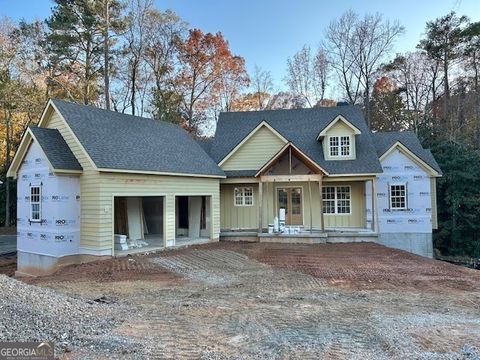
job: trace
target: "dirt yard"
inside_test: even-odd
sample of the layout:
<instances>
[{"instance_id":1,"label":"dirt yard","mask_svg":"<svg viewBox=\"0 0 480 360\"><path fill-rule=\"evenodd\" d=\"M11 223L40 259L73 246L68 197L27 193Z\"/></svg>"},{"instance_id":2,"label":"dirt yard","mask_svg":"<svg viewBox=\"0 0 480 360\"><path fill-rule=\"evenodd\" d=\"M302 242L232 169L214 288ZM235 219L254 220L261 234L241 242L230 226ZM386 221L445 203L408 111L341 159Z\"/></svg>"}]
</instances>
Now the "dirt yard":
<instances>
[{"instance_id":1,"label":"dirt yard","mask_svg":"<svg viewBox=\"0 0 480 360\"><path fill-rule=\"evenodd\" d=\"M294 245L246 243L220 243L162 252L145 256L126 257L67 267L49 277L23 280L37 285L51 288L87 301L100 298L125 321L110 334L119 343L112 353L95 355L87 348L70 348L64 358L151 358L256 359L260 358L387 359L391 358L458 359L480 359L480 272L438 261L430 260L374 244Z\"/></svg>"}]
</instances>

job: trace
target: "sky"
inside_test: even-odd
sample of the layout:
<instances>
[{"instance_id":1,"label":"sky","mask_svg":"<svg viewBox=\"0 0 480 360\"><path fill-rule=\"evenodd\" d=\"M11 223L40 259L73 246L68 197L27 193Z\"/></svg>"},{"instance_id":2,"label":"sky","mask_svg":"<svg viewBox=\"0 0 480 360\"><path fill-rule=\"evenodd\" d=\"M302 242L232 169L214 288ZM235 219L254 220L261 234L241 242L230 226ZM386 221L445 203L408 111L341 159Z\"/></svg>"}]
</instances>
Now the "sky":
<instances>
[{"instance_id":1,"label":"sky","mask_svg":"<svg viewBox=\"0 0 480 360\"><path fill-rule=\"evenodd\" d=\"M326 27L333 20L341 16L346 10L351 9L360 14L380 12L386 19L399 21L407 30L395 44L394 52L413 51L424 31L426 22L444 15L453 10L462 15L467 15L474 21L480 21L480 0L402 0L398 1L384 0L336 0L332 1L306 0L155 0L156 6L161 10L172 9L192 27L199 28L206 32L222 32L228 41L233 52L245 58L250 73L255 65L272 72L276 90L284 89L283 79L285 75L287 58L307 44L314 48L322 41ZM27 20L43 19L49 16L53 2L49 0L0 0L0 17L6 16L18 20L23 18Z\"/></svg>"}]
</instances>

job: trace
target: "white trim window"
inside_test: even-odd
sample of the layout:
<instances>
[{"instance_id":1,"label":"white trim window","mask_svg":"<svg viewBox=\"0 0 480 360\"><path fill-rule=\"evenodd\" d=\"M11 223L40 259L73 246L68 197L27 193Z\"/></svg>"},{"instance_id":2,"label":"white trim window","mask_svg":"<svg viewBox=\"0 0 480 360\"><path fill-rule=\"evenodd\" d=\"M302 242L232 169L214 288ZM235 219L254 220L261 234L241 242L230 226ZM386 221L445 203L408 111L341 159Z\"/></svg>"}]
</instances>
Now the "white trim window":
<instances>
[{"instance_id":1,"label":"white trim window","mask_svg":"<svg viewBox=\"0 0 480 360\"><path fill-rule=\"evenodd\" d=\"M351 137L348 135L344 136L333 136L329 137L329 151L330 157L347 157L351 156Z\"/></svg>"},{"instance_id":2,"label":"white trim window","mask_svg":"<svg viewBox=\"0 0 480 360\"><path fill-rule=\"evenodd\" d=\"M235 206L253 206L253 187L240 187L234 189L234 202Z\"/></svg>"},{"instance_id":3,"label":"white trim window","mask_svg":"<svg viewBox=\"0 0 480 360\"><path fill-rule=\"evenodd\" d=\"M41 190L41 186L39 185L31 185L30 188L30 221L33 222L40 222L41 220L41 196L42 198Z\"/></svg>"},{"instance_id":4,"label":"white trim window","mask_svg":"<svg viewBox=\"0 0 480 360\"><path fill-rule=\"evenodd\" d=\"M323 186L322 191L323 213L326 214L351 214L351 186Z\"/></svg>"},{"instance_id":5,"label":"white trim window","mask_svg":"<svg viewBox=\"0 0 480 360\"><path fill-rule=\"evenodd\" d=\"M407 187L406 183L398 183L394 184L390 184L389 186L390 198L390 208L393 210L403 210L407 209Z\"/></svg>"}]
</instances>

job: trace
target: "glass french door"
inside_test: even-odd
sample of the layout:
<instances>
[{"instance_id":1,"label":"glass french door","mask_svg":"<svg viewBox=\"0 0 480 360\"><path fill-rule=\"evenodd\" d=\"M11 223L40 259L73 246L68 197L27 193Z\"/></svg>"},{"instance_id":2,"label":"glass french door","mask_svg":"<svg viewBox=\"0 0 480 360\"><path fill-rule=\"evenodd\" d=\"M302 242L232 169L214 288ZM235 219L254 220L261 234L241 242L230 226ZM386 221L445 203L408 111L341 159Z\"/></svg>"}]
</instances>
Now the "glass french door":
<instances>
[{"instance_id":1,"label":"glass french door","mask_svg":"<svg viewBox=\"0 0 480 360\"><path fill-rule=\"evenodd\" d=\"M278 210L284 207L285 211L285 221L286 225L303 225L303 217L302 194L302 188L277 188L277 198Z\"/></svg>"}]
</instances>

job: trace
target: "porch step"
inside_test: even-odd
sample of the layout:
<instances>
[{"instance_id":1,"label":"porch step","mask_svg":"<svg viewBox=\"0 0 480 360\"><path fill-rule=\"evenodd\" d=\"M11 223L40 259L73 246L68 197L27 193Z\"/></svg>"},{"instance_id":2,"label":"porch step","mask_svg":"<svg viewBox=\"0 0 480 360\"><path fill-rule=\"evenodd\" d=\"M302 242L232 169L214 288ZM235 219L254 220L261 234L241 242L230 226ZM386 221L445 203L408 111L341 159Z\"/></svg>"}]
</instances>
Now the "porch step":
<instances>
[{"instance_id":1,"label":"porch step","mask_svg":"<svg viewBox=\"0 0 480 360\"><path fill-rule=\"evenodd\" d=\"M257 232L251 231L222 231L220 234L220 241L242 242L259 242L258 236Z\"/></svg>"},{"instance_id":2,"label":"porch step","mask_svg":"<svg viewBox=\"0 0 480 360\"><path fill-rule=\"evenodd\" d=\"M278 243L301 244L322 244L326 243L327 237L327 233L316 233L312 234L306 233L302 233L293 235L287 234L258 234L258 238L261 243Z\"/></svg>"},{"instance_id":3,"label":"porch step","mask_svg":"<svg viewBox=\"0 0 480 360\"><path fill-rule=\"evenodd\" d=\"M307 233L291 234L277 234L259 233L251 231L246 232L236 231L230 232L220 232L220 241L249 242L279 243L302 244L342 243L365 242L377 242L378 238L378 234L370 232L342 232L332 231Z\"/></svg>"}]
</instances>

